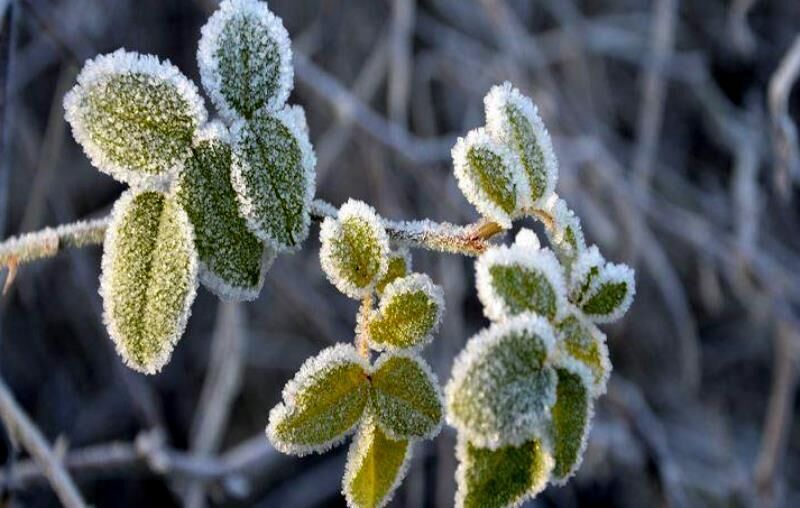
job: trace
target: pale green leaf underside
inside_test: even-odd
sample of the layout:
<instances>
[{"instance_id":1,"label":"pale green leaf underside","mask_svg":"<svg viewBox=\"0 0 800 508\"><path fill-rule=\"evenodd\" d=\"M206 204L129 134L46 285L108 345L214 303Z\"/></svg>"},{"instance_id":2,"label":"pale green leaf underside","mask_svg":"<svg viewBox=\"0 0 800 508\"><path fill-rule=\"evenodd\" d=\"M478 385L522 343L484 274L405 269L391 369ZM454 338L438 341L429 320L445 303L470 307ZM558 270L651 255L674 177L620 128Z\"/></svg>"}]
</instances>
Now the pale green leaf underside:
<instances>
[{"instance_id":1,"label":"pale green leaf underside","mask_svg":"<svg viewBox=\"0 0 800 508\"><path fill-rule=\"evenodd\" d=\"M465 508L498 508L517 505L525 499L531 498L543 490L547 483L553 464L552 458L539 440L530 440L518 446L501 447L495 450L480 448L468 442L458 444L464 448L460 453L462 462L458 477L459 489L457 506Z\"/></svg>"},{"instance_id":2,"label":"pale green leaf underside","mask_svg":"<svg viewBox=\"0 0 800 508\"><path fill-rule=\"evenodd\" d=\"M387 358L371 376L373 391L373 406L380 425L394 438L425 437L436 431L441 421L443 409L440 396L436 382L416 360L403 356L392 356Z\"/></svg>"},{"instance_id":3,"label":"pale green leaf underside","mask_svg":"<svg viewBox=\"0 0 800 508\"><path fill-rule=\"evenodd\" d=\"M198 125L191 106L172 83L147 74L130 73L113 75L82 90L77 110L78 120L85 130L91 143L113 164L126 170L147 175L158 175L182 163L189 154L193 134ZM125 175L114 173L115 177L129 182Z\"/></svg>"},{"instance_id":4,"label":"pale green leaf underside","mask_svg":"<svg viewBox=\"0 0 800 508\"><path fill-rule=\"evenodd\" d=\"M562 341L561 346L568 354L588 367L591 372L595 386L603 382L608 376L608 365L605 350L606 346L598 336L593 335L590 328L575 316L571 315L564 319L557 327Z\"/></svg>"},{"instance_id":5,"label":"pale green leaf underside","mask_svg":"<svg viewBox=\"0 0 800 508\"><path fill-rule=\"evenodd\" d=\"M351 216L339 223L339 236L330 239L330 254L331 262L340 276L350 285L359 289L366 288L374 284L381 273L384 252L383 241L373 222L364 219L357 216Z\"/></svg>"},{"instance_id":6,"label":"pale green leaf underside","mask_svg":"<svg viewBox=\"0 0 800 508\"><path fill-rule=\"evenodd\" d=\"M497 296L503 300L505 306L511 315L517 315L524 312L532 312L552 320L555 316L557 311L557 304L556 291L542 271L534 270L517 265L494 265L489 268L491 283Z\"/></svg>"},{"instance_id":7,"label":"pale green leaf underside","mask_svg":"<svg viewBox=\"0 0 800 508\"><path fill-rule=\"evenodd\" d=\"M146 373L156 372L166 363L175 343L182 333L195 292L197 267L191 228L183 211L177 203L158 192L144 192L134 196L122 209L117 208L106 238L102 280L102 290L105 318L119 351L130 366ZM121 199L128 200L128 194Z\"/></svg>"},{"instance_id":8,"label":"pale green leaf underside","mask_svg":"<svg viewBox=\"0 0 800 508\"><path fill-rule=\"evenodd\" d=\"M280 70L281 63L279 46L276 41L266 36L264 27L258 20L248 16L233 16L223 29L215 56L218 61L218 71L220 75L220 92L230 107L244 117L249 118L259 109L270 101L278 90L281 81Z\"/></svg>"},{"instance_id":9,"label":"pale green leaf underside","mask_svg":"<svg viewBox=\"0 0 800 508\"><path fill-rule=\"evenodd\" d=\"M394 281L407 275L411 271L407 265L407 258L401 253L392 253L388 260L386 274L380 279L376 285L376 291L379 295L384 291L387 285Z\"/></svg>"},{"instance_id":10,"label":"pale green leaf underside","mask_svg":"<svg viewBox=\"0 0 800 508\"><path fill-rule=\"evenodd\" d=\"M265 245L249 231L243 218L239 215L236 195L230 183L231 151L228 144L218 139L209 139L198 143L191 156L187 161L177 184L177 198L186 211L194 227L196 245L201 263L212 276L204 280L211 290L223 297L239 299L253 299L259 292L263 279Z\"/></svg>"},{"instance_id":11,"label":"pale green leaf underside","mask_svg":"<svg viewBox=\"0 0 800 508\"><path fill-rule=\"evenodd\" d=\"M526 330L515 330L507 333L478 356L474 357L465 374L451 389L448 409L451 416L460 424L459 429L467 429L471 440L479 442L476 437L480 436L486 442L516 444L532 434L530 427L545 418L555 390L556 378L553 369L546 365L546 350L541 338Z\"/></svg>"},{"instance_id":12,"label":"pale green leaf underside","mask_svg":"<svg viewBox=\"0 0 800 508\"><path fill-rule=\"evenodd\" d=\"M235 148L233 184L239 195L240 209L252 231L261 239L271 241L284 248L296 247L305 237L308 217L307 187L312 183L307 181L309 177L303 165L303 155L299 141L282 121L260 111L248 122L241 127Z\"/></svg>"},{"instance_id":13,"label":"pale green leaf underside","mask_svg":"<svg viewBox=\"0 0 800 508\"><path fill-rule=\"evenodd\" d=\"M556 370L558 375L557 394L557 400L552 409L553 454L555 461L553 476L556 480L562 480L567 478L573 473L580 463L589 423L590 390L579 375L567 369L560 368Z\"/></svg>"},{"instance_id":14,"label":"pale green leaf underside","mask_svg":"<svg viewBox=\"0 0 800 508\"><path fill-rule=\"evenodd\" d=\"M510 215L516 210L516 189L511 174L511 168L506 167L501 157L488 149L474 146L468 149L467 160L472 178L476 180L476 184L485 194L487 198L506 213Z\"/></svg>"},{"instance_id":15,"label":"pale green leaf underside","mask_svg":"<svg viewBox=\"0 0 800 508\"><path fill-rule=\"evenodd\" d=\"M608 282L600 285L601 286L590 295L582 305L582 310L589 315L604 315L613 314L625 299L626 295L629 290L627 283L623 282Z\"/></svg>"},{"instance_id":16,"label":"pale green leaf underside","mask_svg":"<svg viewBox=\"0 0 800 508\"><path fill-rule=\"evenodd\" d=\"M541 198L545 193L547 184L547 178L545 162L545 157L537 141L531 124L522 112L515 106L507 103L505 113L511 129L511 135L513 142L513 148L519 156L528 179L531 191L531 200L535 201Z\"/></svg>"},{"instance_id":17,"label":"pale green leaf underside","mask_svg":"<svg viewBox=\"0 0 800 508\"><path fill-rule=\"evenodd\" d=\"M417 290L394 294L387 305L382 304L380 312L369 323L368 328L370 340L374 343L400 349L413 347L419 344L430 334L433 327L437 324L438 304L432 297L422 290Z\"/></svg>"},{"instance_id":18,"label":"pale green leaf underside","mask_svg":"<svg viewBox=\"0 0 800 508\"><path fill-rule=\"evenodd\" d=\"M351 447L346 468L343 490L351 507L362 508L378 508L384 506L399 483L404 472L404 468L409 452L410 443L407 439L395 440L388 437L374 422L365 421Z\"/></svg>"},{"instance_id":19,"label":"pale green leaf underside","mask_svg":"<svg viewBox=\"0 0 800 508\"><path fill-rule=\"evenodd\" d=\"M361 418L369 398L369 382L361 365L354 363L344 363L322 372L315 376L311 382L296 393L293 401L287 401L287 410L278 422L271 422L274 437L282 443L296 447L312 447L319 446L337 439L347 433Z\"/></svg>"}]
</instances>

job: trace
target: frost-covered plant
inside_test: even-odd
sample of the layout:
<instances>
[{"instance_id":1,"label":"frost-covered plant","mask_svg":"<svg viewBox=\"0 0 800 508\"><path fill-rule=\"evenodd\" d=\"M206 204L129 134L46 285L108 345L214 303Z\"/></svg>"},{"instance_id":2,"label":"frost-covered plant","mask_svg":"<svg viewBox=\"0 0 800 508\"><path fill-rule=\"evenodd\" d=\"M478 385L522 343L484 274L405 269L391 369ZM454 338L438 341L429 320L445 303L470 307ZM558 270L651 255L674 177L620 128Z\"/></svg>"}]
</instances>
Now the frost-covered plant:
<instances>
[{"instance_id":1,"label":"frost-covered plant","mask_svg":"<svg viewBox=\"0 0 800 508\"><path fill-rule=\"evenodd\" d=\"M587 246L578 217L555 192L558 167L551 140L533 102L507 83L492 88L485 99L486 125L460 137L451 152L458 186L483 218L468 227L422 221L396 222L382 218L371 206L352 199L338 209L313 199L315 158L302 108L286 105L293 81L290 41L281 21L259 0L225 0L203 28L197 57L203 84L221 119L209 121L197 88L167 61L121 50L89 60L63 103L75 137L96 168L131 186L116 202L109 219L46 230L0 243L0 263L10 267L58 252L59 244L78 246L104 241L100 289L107 329L128 366L149 374L161 370L184 330L199 281L222 299L251 300L258 296L267 270L278 253L296 251L307 236L311 217L320 219L320 264L331 283L345 295L361 301L354 328L354 344L340 343L307 360L283 390L282 401L270 412L266 435L277 450L298 456L329 450L354 433L343 478L343 492L350 507L381 507L388 502L405 475L415 442L435 437L445 419L457 432L457 507L515 507L543 490L548 483L564 484L579 468L586 445L596 399L604 394L611 369L605 336L596 325L620 319L634 300L634 273L628 266L607 262L595 245ZM433 340L444 315L444 293L426 274L412 272L411 247L478 256L475 267L478 298L491 325L471 338L457 358L444 391L420 352ZM520 229L512 245L490 244L491 238L525 217L542 221L549 245L545 248L532 230Z\"/></svg>"},{"instance_id":2,"label":"frost-covered plant","mask_svg":"<svg viewBox=\"0 0 800 508\"><path fill-rule=\"evenodd\" d=\"M263 2L252 0L226 0L203 28L197 56L203 84L223 119L207 122L207 111L195 85L168 62L160 62L157 57L120 50L88 61L79 75L77 84L65 97L66 120L95 167L132 187L115 205L105 238L101 280L104 316L110 334L126 364L145 373L156 373L168 361L174 344L182 335L199 281L222 299L253 300L259 295L267 269L278 252L295 250L307 236L310 204L313 197L315 160L302 108L285 104L292 86L293 74L288 33Z\"/></svg>"}]
</instances>

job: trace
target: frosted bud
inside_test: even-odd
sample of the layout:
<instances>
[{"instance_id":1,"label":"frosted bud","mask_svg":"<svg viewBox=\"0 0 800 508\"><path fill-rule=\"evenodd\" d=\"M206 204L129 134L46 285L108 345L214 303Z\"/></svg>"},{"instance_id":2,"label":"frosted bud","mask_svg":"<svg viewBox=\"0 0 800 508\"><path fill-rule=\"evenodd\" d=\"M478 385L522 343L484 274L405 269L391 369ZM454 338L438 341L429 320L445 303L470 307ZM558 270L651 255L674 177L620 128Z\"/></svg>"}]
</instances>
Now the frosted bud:
<instances>
[{"instance_id":1,"label":"frosted bud","mask_svg":"<svg viewBox=\"0 0 800 508\"><path fill-rule=\"evenodd\" d=\"M552 223L546 225L546 232L553 248L557 254L568 267L574 260L586 247L585 240L579 219L563 200L554 194L549 197L545 206L545 211L549 213L553 219Z\"/></svg>"},{"instance_id":2,"label":"frosted bud","mask_svg":"<svg viewBox=\"0 0 800 508\"><path fill-rule=\"evenodd\" d=\"M329 217L323 221L320 232L321 247L320 252L321 265L331 283L344 294L357 299L368 294L374 289L375 285L386 273L389 249L388 237L382 222L373 208L362 202L351 199L341 207L337 219Z\"/></svg>"},{"instance_id":3,"label":"frosted bud","mask_svg":"<svg viewBox=\"0 0 800 508\"><path fill-rule=\"evenodd\" d=\"M249 228L257 237L272 244L279 250L296 250L307 236L310 219L309 211L315 190L315 171L316 159L304 125L299 124L296 109L287 107L276 113L270 113L260 110L248 121L241 120L234 123L231 129L233 148L231 183L237 194L239 209Z\"/></svg>"},{"instance_id":4,"label":"frosted bud","mask_svg":"<svg viewBox=\"0 0 800 508\"><path fill-rule=\"evenodd\" d=\"M457 357L446 389L447 421L478 447L495 449L509 445L519 445L532 438L540 436L549 417L549 409L556 400L556 373L548 364L555 342L551 325L541 317L524 314L501 323L495 324L473 337Z\"/></svg>"},{"instance_id":5,"label":"frosted bud","mask_svg":"<svg viewBox=\"0 0 800 508\"><path fill-rule=\"evenodd\" d=\"M73 135L95 167L120 181L139 186L164 187L191 154L192 139L197 128L205 122L207 113L195 85L181 74L179 70L168 62L160 62L157 57L130 52L121 49L109 54L87 61L77 78L78 83L64 98L65 116L72 128Z\"/></svg>"},{"instance_id":6,"label":"frosted bud","mask_svg":"<svg viewBox=\"0 0 800 508\"><path fill-rule=\"evenodd\" d=\"M481 128L469 132L465 138L459 138L452 151L455 175L460 189L467 199L483 216L496 222L505 228L510 228L512 220L527 203L529 192L528 181L517 155L507 147L495 141Z\"/></svg>"},{"instance_id":7,"label":"frosted bud","mask_svg":"<svg viewBox=\"0 0 800 508\"><path fill-rule=\"evenodd\" d=\"M103 317L110 335L126 364L137 371L149 374L157 373L168 362L174 346L183 333L196 292L198 265L191 224L185 212L173 199L159 192L149 191L138 193L129 190L121 196L114 206L104 242L100 291L103 302Z\"/></svg>"},{"instance_id":8,"label":"frosted bud","mask_svg":"<svg viewBox=\"0 0 800 508\"><path fill-rule=\"evenodd\" d=\"M197 58L203 85L222 116L231 122L240 117L250 118L260 109L276 112L282 109L291 91L293 84L292 52L289 36L281 20L268 9L267 3L256 0L227 0L222 2L217 10L202 29Z\"/></svg>"},{"instance_id":9,"label":"frosted bud","mask_svg":"<svg viewBox=\"0 0 800 508\"><path fill-rule=\"evenodd\" d=\"M530 192L527 198L528 206L541 208L548 197L554 192L558 174L558 165L549 134L537 112L537 108L529 98L523 95L507 81L501 85L494 86L484 99L487 124L486 129L496 141L510 147L518 156L526 175Z\"/></svg>"}]
</instances>

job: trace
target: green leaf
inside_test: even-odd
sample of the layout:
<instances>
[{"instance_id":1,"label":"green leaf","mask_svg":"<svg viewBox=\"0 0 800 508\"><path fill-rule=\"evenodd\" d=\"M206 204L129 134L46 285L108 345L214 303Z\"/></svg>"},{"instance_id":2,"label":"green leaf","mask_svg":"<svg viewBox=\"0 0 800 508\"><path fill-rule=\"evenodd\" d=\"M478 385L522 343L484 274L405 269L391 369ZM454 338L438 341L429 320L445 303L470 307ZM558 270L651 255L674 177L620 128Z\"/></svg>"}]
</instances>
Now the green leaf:
<instances>
[{"instance_id":1,"label":"green leaf","mask_svg":"<svg viewBox=\"0 0 800 508\"><path fill-rule=\"evenodd\" d=\"M196 245L200 262L200 280L213 292L221 298L236 300L252 300L257 297L263 285L265 274L275 256L275 251L267 246L252 234L239 214L236 196L230 182L231 152L226 129L216 122L209 125L199 137L192 154L180 175L176 187L177 199L186 211L194 228Z\"/></svg>"},{"instance_id":2,"label":"green leaf","mask_svg":"<svg viewBox=\"0 0 800 508\"><path fill-rule=\"evenodd\" d=\"M168 362L174 346L183 333L196 292L198 265L191 224L184 211L174 200L159 192L149 191L138 193L129 190L121 196L114 206L104 243L100 292L103 300L104 320L119 353L129 367L147 374L157 373Z\"/></svg>"},{"instance_id":3,"label":"green leaf","mask_svg":"<svg viewBox=\"0 0 800 508\"><path fill-rule=\"evenodd\" d=\"M564 266L569 269L575 260L586 248L585 240L579 219L572 210L568 208L564 200L553 194L548 199L544 209L553 220L545 222L545 230L551 245Z\"/></svg>"},{"instance_id":4,"label":"green leaf","mask_svg":"<svg viewBox=\"0 0 800 508\"><path fill-rule=\"evenodd\" d=\"M518 506L526 500L531 499L544 490L550 477L550 473L553 467L553 459L539 439L529 440L517 446L505 446L494 450L478 447L459 435L457 447L457 455L460 463L456 475L458 486L455 505L460 508L495 508Z\"/></svg>"},{"instance_id":5,"label":"green leaf","mask_svg":"<svg viewBox=\"0 0 800 508\"><path fill-rule=\"evenodd\" d=\"M558 166L550 137L537 111L536 107L529 98L524 96L508 82L492 88L484 100L487 120L487 129L496 140L512 148L519 158L525 171L530 190L529 202L539 208L554 191L558 174Z\"/></svg>"},{"instance_id":6,"label":"green leaf","mask_svg":"<svg viewBox=\"0 0 800 508\"><path fill-rule=\"evenodd\" d=\"M292 53L289 36L280 19L269 10L266 3L255 0L228 0L221 3L218 9L203 28L197 56L202 82L212 100L225 118L231 121L238 117L251 118L256 111L263 108L272 111L281 109L288 97L293 85Z\"/></svg>"},{"instance_id":7,"label":"green leaf","mask_svg":"<svg viewBox=\"0 0 800 508\"><path fill-rule=\"evenodd\" d=\"M381 220L373 208L362 202L351 199L341 207L337 219L327 217L320 228L320 261L323 269L331 283L344 294L357 299L371 293L376 283L386 274L389 248L388 237Z\"/></svg>"},{"instance_id":8,"label":"green leaf","mask_svg":"<svg viewBox=\"0 0 800 508\"><path fill-rule=\"evenodd\" d=\"M496 222L505 228L510 228L512 219L525 204L529 190L528 183L518 158L509 148L493 141L483 129L477 129L468 133L467 138L459 138L452 152L456 177L460 189L470 203L477 209L480 214Z\"/></svg>"},{"instance_id":9,"label":"green leaf","mask_svg":"<svg viewBox=\"0 0 800 508\"><path fill-rule=\"evenodd\" d=\"M237 195L240 212L245 219L250 229L258 238L273 243L280 251L297 249L308 233L310 203L313 198L316 160L309 139L302 112L298 107L287 108L273 114L259 110L250 121L237 121L232 128L232 136L234 145L231 181Z\"/></svg>"},{"instance_id":10,"label":"green leaf","mask_svg":"<svg viewBox=\"0 0 800 508\"><path fill-rule=\"evenodd\" d=\"M606 263L595 277L591 281L588 288L582 296L580 307L586 316L593 321L600 323L614 321L623 316L632 303L635 293L634 271L626 265Z\"/></svg>"},{"instance_id":11,"label":"green leaf","mask_svg":"<svg viewBox=\"0 0 800 508\"><path fill-rule=\"evenodd\" d=\"M385 434L372 418L367 418L362 424L349 450L343 483L343 492L350 507L361 508L380 508L387 504L405 476L411 455L411 445L408 439L393 440Z\"/></svg>"},{"instance_id":12,"label":"green leaf","mask_svg":"<svg viewBox=\"0 0 800 508\"><path fill-rule=\"evenodd\" d=\"M558 379L556 401L552 408L552 451L555 462L552 474L554 483L563 484L576 472L580 465L587 443L593 411L591 393L592 380L589 370L583 365L577 362L565 361L561 366L556 368Z\"/></svg>"},{"instance_id":13,"label":"green leaf","mask_svg":"<svg viewBox=\"0 0 800 508\"><path fill-rule=\"evenodd\" d=\"M375 364L371 377L373 392L373 407L380 426L393 439L411 438L431 438L439 432L442 418L442 399L437 379L425 362L419 357L398 353L396 354L383 354Z\"/></svg>"},{"instance_id":14,"label":"green leaf","mask_svg":"<svg viewBox=\"0 0 800 508\"><path fill-rule=\"evenodd\" d=\"M309 358L283 390L283 403L277 405L270 413L267 435L274 447L281 452L301 456L313 452L323 452L341 442L355 427L361 419L369 399L368 366L351 345L339 344L324 350L315 357Z\"/></svg>"},{"instance_id":15,"label":"green leaf","mask_svg":"<svg viewBox=\"0 0 800 508\"><path fill-rule=\"evenodd\" d=\"M595 325L582 318L578 311L569 315L557 325L559 350L585 365L592 372L592 396L597 397L605 393L607 381L612 369L605 336Z\"/></svg>"},{"instance_id":16,"label":"green leaf","mask_svg":"<svg viewBox=\"0 0 800 508\"><path fill-rule=\"evenodd\" d=\"M156 56L119 51L87 61L77 79L79 83L64 97L65 117L72 127L73 136L83 148L95 167L121 181L138 186L161 187L170 180L190 155L193 136L196 130L206 120L206 112L195 86L168 62L161 63Z\"/></svg>"},{"instance_id":17,"label":"green leaf","mask_svg":"<svg viewBox=\"0 0 800 508\"><path fill-rule=\"evenodd\" d=\"M376 350L393 350L413 348L429 343L440 323L444 307L443 291L424 274L412 274L396 280L387 287L381 299L381 303L376 315L368 322L367 327L370 344Z\"/></svg>"},{"instance_id":18,"label":"green leaf","mask_svg":"<svg viewBox=\"0 0 800 508\"><path fill-rule=\"evenodd\" d=\"M390 283L411 273L411 255L407 248L402 248L389 253L388 257L386 274L380 279L376 285L376 291L380 296Z\"/></svg>"},{"instance_id":19,"label":"green leaf","mask_svg":"<svg viewBox=\"0 0 800 508\"><path fill-rule=\"evenodd\" d=\"M562 267L552 252L547 249L533 249L523 243L509 247L505 246L492 247L480 256L476 264L476 284L479 297L484 306L484 312L488 318L498 321L527 312L538 314L552 321L563 314L567 304L564 277Z\"/></svg>"},{"instance_id":20,"label":"green leaf","mask_svg":"<svg viewBox=\"0 0 800 508\"><path fill-rule=\"evenodd\" d=\"M549 415L549 409L555 401L556 374L547 364L554 345L553 331L549 323L541 317L524 314L495 325L473 337L455 360L451 379L446 388L448 423L455 427L477 446L495 449L507 445L518 445L541 434L541 427Z\"/></svg>"}]
</instances>

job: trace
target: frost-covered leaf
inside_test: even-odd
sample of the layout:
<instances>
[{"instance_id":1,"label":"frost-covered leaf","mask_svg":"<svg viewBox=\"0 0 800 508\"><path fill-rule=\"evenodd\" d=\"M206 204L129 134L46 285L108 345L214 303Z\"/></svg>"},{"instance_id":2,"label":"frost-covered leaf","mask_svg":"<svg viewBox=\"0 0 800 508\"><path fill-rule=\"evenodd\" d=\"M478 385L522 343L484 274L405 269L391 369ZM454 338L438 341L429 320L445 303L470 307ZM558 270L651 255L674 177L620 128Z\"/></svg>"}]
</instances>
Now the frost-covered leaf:
<instances>
[{"instance_id":1,"label":"frost-covered leaf","mask_svg":"<svg viewBox=\"0 0 800 508\"><path fill-rule=\"evenodd\" d=\"M202 83L214 103L225 118L231 122L238 117L251 118L256 111L262 108L271 111L280 111L290 94L293 84L292 52L289 36L280 19L269 10L266 2L255 0L226 0L221 3L218 9L203 28L197 55Z\"/></svg>"},{"instance_id":2,"label":"frost-covered leaf","mask_svg":"<svg viewBox=\"0 0 800 508\"><path fill-rule=\"evenodd\" d=\"M555 462L552 474L554 484L563 484L576 472L580 465L587 443L593 411L591 392L592 380L590 370L580 363L569 359L556 368L558 379L556 394L556 401L551 410L552 415L551 428L552 452Z\"/></svg>"},{"instance_id":3,"label":"frost-covered leaf","mask_svg":"<svg viewBox=\"0 0 800 508\"><path fill-rule=\"evenodd\" d=\"M606 263L602 268L597 276L592 279L588 288L582 296L580 308L589 319L599 323L615 321L624 315L632 303L635 293L634 271L626 265L620 264Z\"/></svg>"},{"instance_id":4,"label":"frost-covered leaf","mask_svg":"<svg viewBox=\"0 0 800 508\"><path fill-rule=\"evenodd\" d=\"M486 129L495 140L510 147L516 152L525 171L530 190L529 202L536 207L541 207L545 201L554 191L558 174L558 165L549 134L537 112L537 108L529 98L523 95L507 81L503 85L494 86L484 99L487 123Z\"/></svg>"},{"instance_id":5,"label":"frost-covered leaf","mask_svg":"<svg viewBox=\"0 0 800 508\"><path fill-rule=\"evenodd\" d=\"M337 219L329 217L324 220L320 230L321 247L320 252L321 265L331 283L343 293L353 298L359 298L370 293L381 278L386 274L389 248L388 237L381 220L373 208L362 202L351 199L341 207Z\"/></svg>"},{"instance_id":6,"label":"frost-covered leaf","mask_svg":"<svg viewBox=\"0 0 800 508\"><path fill-rule=\"evenodd\" d=\"M459 462L456 477L458 488L455 505L459 508L498 508L519 506L526 500L533 498L546 487L553 465L553 459L540 440L533 439L516 446L505 446L494 450L477 447L459 434L456 452Z\"/></svg>"},{"instance_id":7,"label":"frost-covered leaf","mask_svg":"<svg viewBox=\"0 0 800 508\"><path fill-rule=\"evenodd\" d=\"M397 354L383 354L375 364L371 378L373 390L373 407L379 425L391 438L431 438L440 431L443 409L442 398L438 381L428 365L419 357L399 353Z\"/></svg>"},{"instance_id":8,"label":"frost-covered leaf","mask_svg":"<svg viewBox=\"0 0 800 508\"><path fill-rule=\"evenodd\" d=\"M267 435L273 446L281 452L301 456L313 452L323 452L340 443L356 426L361 419L369 399L368 366L352 345L338 344L323 351L306 361L295 376L283 389L283 402L274 407L270 413Z\"/></svg>"},{"instance_id":9,"label":"frost-covered leaf","mask_svg":"<svg viewBox=\"0 0 800 508\"><path fill-rule=\"evenodd\" d=\"M387 267L386 274L380 279L376 285L376 291L380 296L390 283L411 273L412 265L411 254L407 248L404 247L392 252L388 256Z\"/></svg>"},{"instance_id":10,"label":"frost-covered leaf","mask_svg":"<svg viewBox=\"0 0 800 508\"><path fill-rule=\"evenodd\" d=\"M148 191L137 193L129 191L121 196L114 206L104 243L100 292L103 300L104 321L120 355L131 368L149 374L157 373L168 361L176 343L183 333L196 292L198 265L191 224L186 214L176 201L160 192Z\"/></svg>"},{"instance_id":11,"label":"frost-covered leaf","mask_svg":"<svg viewBox=\"0 0 800 508\"><path fill-rule=\"evenodd\" d=\"M441 287L433 283L426 274L412 274L392 282L384 291L377 314L366 324L371 347L378 350L394 350L412 348L429 343L439 325L444 309L444 299Z\"/></svg>"},{"instance_id":12,"label":"frost-covered leaf","mask_svg":"<svg viewBox=\"0 0 800 508\"><path fill-rule=\"evenodd\" d=\"M261 109L248 121L241 120L234 123L231 130L234 145L232 171L232 184L237 194L240 212L253 233L262 240L273 243L280 249L297 249L308 233L310 203L314 196L316 158L311 147L306 127L298 121L302 117L297 113L298 107L288 107L276 113L269 113Z\"/></svg>"},{"instance_id":13,"label":"frost-covered leaf","mask_svg":"<svg viewBox=\"0 0 800 508\"><path fill-rule=\"evenodd\" d=\"M567 205L565 201L559 198L555 193L548 198L545 210L552 218L552 223L546 224L546 233L555 252L566 266L570 266L577 256L586 249L585 240L579 219Z\"/></svg>"},{"instance_id":14,"label":"frost-covered leaf","mask_svg":"<svg viewBox=\"0 0 800 508\"><path fill-rule=\"evenodd\" d=\"M64 98L65 117L72 127L73 134L95 167L121 181L134 185L161 187L169 180L191 154L192 139L196 130L206 119L206 112L195 85L181 74L179 70L168 62L160 62L157 57L119 50L87 61L77 79L78 83Z\"/></svg>"},{"instance_id":15,"label":"frost-covered leaf","mask_svg":"<svg viewBox=\"0 0 800 508\"><path fill-rule=\"evenodd\" d=\"M592 245L578 255L573 264L570 274L570 280L569 289L570 299L574 302L580 302L591 285L592 281L598 276L605 262L605 260L596 246Z\"/></svg>"},{"instance_id":16,"label":"frost-covered leaf","mask_svg":"<svg viewBox=\"0 0 800 508\"><path fill-rule=\"evenodd\" d=\"M556 374L547 363L554 345L552 326L542 317L524 314L492 326L473 337L455 360L451 378L446 388L447 412L448 423L455 427L477 446L495 449L507 445L518 445L540 434L540 427L547 419L556 394Z\"/></svg>"},{"instance_id":17,"label":"frost-covered leaf","mask_svg":"<svg viewBox=\"0 0 800 508\"><path fill-rule=\"evenodd\" d=\"M525 242L508 247L503 245L490 248L480 256L475 265L478 295L484 307L484 313L490 319L497 321L526 312L531 312L552 320L562 315L567 304L563 270L555 256L549 249L535 249Z\"/></svg>"},{"instance_id":18,"label":"frost-covered leaf","mask_svg":"<svg viewBox=\"0 0 800 508\"><path fill-rule=\"evenodd\" d=\"M592 396L597 397L605 393L607 381L612 369L605 335L594 325L583 317L579 311L574 310L556 326L558 342L558 349L564 354L568 355L588 367L592 374Z\"/></svg>"},{"instance_id":19,"label":"frost-covered leaf","mask_svg":"<svg viewBox=\"0 0 800 508\"><path fill-rule=\"evenodd\" d=\"M475 206L479 213L506 228L511 227L511 221L521 208L528 205L529 188L527 179L518 157L510 148L496 142L481 128L469 132L465 138L459 138L452 151L455 174L460 189L470 203Z\"/></svg>"},{"instance_id":20,"label":"frost-covered leaf","mask_svg":"<svg viewBox=\"0 0 800 508\"><path fill-rule=\"evenodd\" d=\"M380 508L387 504L405 476L412 453L411 443L406 439L395 440L386 435L371 417L365 419L349 449L343 482L343 492L350 507L357 508Z\"/></svg>"},{"instance_id":21,"label":"frost-covered leaf","mask_svg":"<svg viewBox=\"0 0 800 508\"><path fill-rule=\"evenodd\" d=\"M275 251L252 234L239 214L236 196L230 182L231 154L227 131L221 124L213 122L198 136L192 155L181 172L176 187L176 197L187 213L193 225L200 264L200 280L213 292L222 298L237 300L251 300L257 297L263 285L264 276L275 256Z\"/></svg>"}]
</instances>

